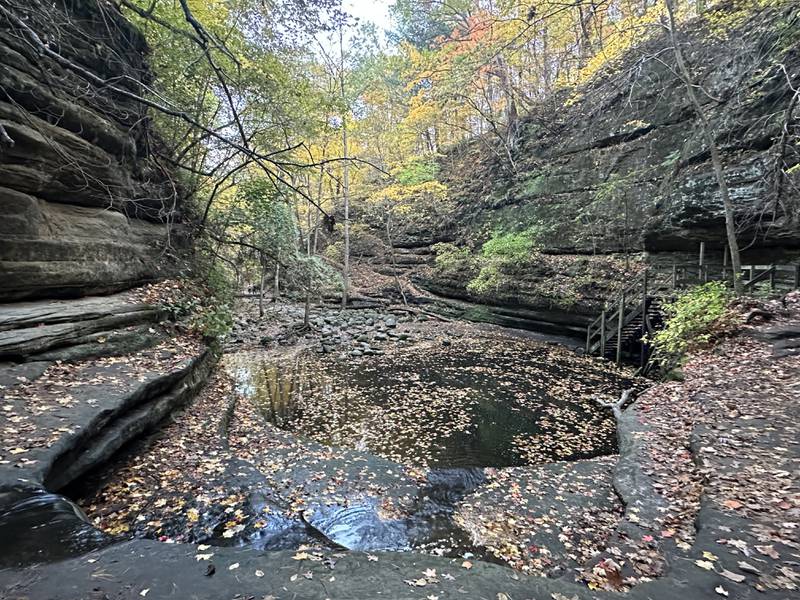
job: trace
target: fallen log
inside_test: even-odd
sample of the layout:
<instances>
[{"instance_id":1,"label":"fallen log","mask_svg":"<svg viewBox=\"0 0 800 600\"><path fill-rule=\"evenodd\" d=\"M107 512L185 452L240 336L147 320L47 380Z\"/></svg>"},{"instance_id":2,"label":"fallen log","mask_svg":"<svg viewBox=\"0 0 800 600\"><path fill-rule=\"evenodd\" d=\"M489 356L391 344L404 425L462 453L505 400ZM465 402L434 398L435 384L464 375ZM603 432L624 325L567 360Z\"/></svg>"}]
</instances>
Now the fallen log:
<instances>
[{"instance_id":1,"label":"fallen log","mask_svg":"<svg viewBox=\"0 0 800 600\"><path fill-rule=\"evenodd\" d=\"M453 320L435 313L421 309L411 307L396 305L392 305L387 308L388 311L393 312L401 312L419 315L423 315L448 323L453 322Z\"/></svg>"},{"instance_id":2,"label":"fallen log","mask_svg":"<svg viewBox=\"0 0 800 600\"><path fill-rule=\"evenodd\" d=\"M604 402L596 398L595 401L602 407L611 409L616 419L619 421L622 415L623 410L634 390L631 388L623 391L619 399L614 402Z\"/></svg>"}]
</instances>

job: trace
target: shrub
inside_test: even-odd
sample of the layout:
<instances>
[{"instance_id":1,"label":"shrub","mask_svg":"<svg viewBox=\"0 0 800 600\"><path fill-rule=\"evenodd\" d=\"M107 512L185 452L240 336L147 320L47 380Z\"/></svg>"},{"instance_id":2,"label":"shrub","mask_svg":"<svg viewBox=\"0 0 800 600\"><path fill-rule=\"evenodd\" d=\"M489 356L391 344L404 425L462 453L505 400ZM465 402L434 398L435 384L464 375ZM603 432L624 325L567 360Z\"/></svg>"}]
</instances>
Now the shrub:
<instances>
[{"instance_id":1,"label":"shrub","mask_svg":"<svg viewBox=\"0 0 800 600\"><path fill-rule=\"evenodd\" d=\"M693 349L707 345L716 338L730 330L735 321L732 311L728 307L733 294L722 282L710 282L693 288L682 294L674 301L665 305L664 310L667 315L665 327L653 335L651 341L656 356L662 360L668 357L679 358Z\"/></svg>"},{"instance_id":2,"label":"shrub","mask_svg":"<svg viewBox=\"0 0 800 600\"><path fill-rule=\"evenodd\" d=\"M403 164L392 170L392 173L400 184L406 186L411 186L434 181L437 179L439 172L439 165L435 157L427 156L417 156L407 160Z\"/></svg>"},{"instance_id":3,"label":"shrub","mask_svg":"<svg viewBox=\"0 0 800 600\"><path fill-rule=\"evenodd\" d=\"M468 283L467 290L476 293L483 294L493 290L498 290L508 282L503 273L520 265L529 264L538 253L540 248L538 242L540 235L540 227L532 226L520 232L495 232L491 238L483 244L479 260L480 270L475 278Z\"/></svg>"},{"instance_id":4,"label":"shrub","mask_svg":"<svg viewBox=\"0 0 800 600\"><path fill-rule=\"evenodd\" d=\"M466 266L470 266L472 259L471 250L467 247L460 247L451 243L437 243L432 248L436 254L435 261L436 268L443 272L450 272L457 271Z\"/></svg>"},{"instance_id":5,"label":"shrub","mask_svg":"<svg viewBox=\"0 0 800 600\"><path fill-rule=\"evenodd\" d=\"M177 321L181 320L190 331L203 337L210 341L216 341L230 331L233 321L234 285L231 274L220 262L214 262L202 246L198 250L195 263L191 272L182 277L177 285L173 286L172 293L166 294L160 299L160 305L168 314L171 320Z\"/></svg>"}]
</instances>

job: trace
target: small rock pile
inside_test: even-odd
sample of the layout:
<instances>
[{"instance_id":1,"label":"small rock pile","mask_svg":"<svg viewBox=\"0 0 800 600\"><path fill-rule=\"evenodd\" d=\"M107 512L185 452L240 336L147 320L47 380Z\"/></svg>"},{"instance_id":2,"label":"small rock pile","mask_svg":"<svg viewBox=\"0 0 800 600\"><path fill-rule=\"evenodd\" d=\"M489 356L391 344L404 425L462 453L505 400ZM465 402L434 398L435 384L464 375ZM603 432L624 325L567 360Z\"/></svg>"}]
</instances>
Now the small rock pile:
<instances>
[{"instance_id":1,"label":"small rock pile","mask_svg":"<svg viewBox=\"0 0 800 600\"><path fill-rule=\"evenodd\" d=\"M319 354L339 354L352 357L382 355L388 343L411 343L421 335L405 325L429 319L425 314L415 315L397 314L379 309L350 309L343 311L337 308L319 307L312 312L308 326L303 325L303 306L298 304L270 305L264 316L260 318L254 307L246 305L240 308L227 342L228 350L234 351L256 346L266 347L302 344Z\"/></svg>"},{"instance_id":2,"label":"small rock pile","mask_svg":"<svg viewBox=\"0 0 800 600\"><path fill-rule=\"evenodd\" d=\"M318 329L320 338L314 349L317 353L323 354L332 353L341 348L347 349L348 354L355 357L365 355L380 355L384 353L382 346L388 342L412 340L412 333L398 329L398 324L410 322L411 318L403 316L399 317L389 314L369 310L350 313L328 311L312 320L312 325Z\"/></svg>"}]
</instances>

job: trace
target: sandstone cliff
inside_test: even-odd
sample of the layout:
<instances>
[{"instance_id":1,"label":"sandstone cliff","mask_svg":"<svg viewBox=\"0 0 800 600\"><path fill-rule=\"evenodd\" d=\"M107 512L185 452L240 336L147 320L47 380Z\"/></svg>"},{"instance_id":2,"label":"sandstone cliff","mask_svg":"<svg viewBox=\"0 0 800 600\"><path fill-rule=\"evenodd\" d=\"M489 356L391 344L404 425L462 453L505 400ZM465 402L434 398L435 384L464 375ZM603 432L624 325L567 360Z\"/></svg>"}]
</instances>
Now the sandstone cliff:
<instances>
[{"instance_id":1,"label":"sandstone cliff","mask_svg":"<svg viewBox=\"0 0 800 600\"><path fill-rule=\"evenodd\" d=\"M619 260L621 252L643 253L649 263L696 262L700 241L706 244L706 263L722 264L726 233L722 202L699 121L677 71L668 38L663 33L635 47L612 66L577 90L566 91L533 110L520 124L520 135L510 163L501 150L490 152L484 139L452 150L442 161L442 173L458 206L452 217L425 228L414 227L396 236L400 259L423 287L443 295L503 307L523 318L526 311L534 321L557 323L556 329L572 323L578 332L626 277ZM800 86L800 9L795 2L778 2L755 12L741 11L741 4L727 3L684 25L678 32L723 158L725 174L735 204L738 233L745 263L795 262L800 259L800 152L800 113L795 92ZM539 229L543 252L534 263L507 272L505 286L481 295L467 292L466 284L475 272L431 272L418 265L430 261L432 243L447 240L478 249L494 230L515 231L532 225Z\"/></svg>"},{"instance_id":2,"label":"sandstone cliff","mask_svg":"<svg viewBox=\"0 0 800 600\"><path fill-rule=\"evenodd\" d=\"M5 3L7 12L0 11L0 122L10 140L0 141L0 202L4 216L0 225L0 300L73 296L122 290L165 274L164 253L176 244L174 227L179 199L168 173L152 156L152 147L157 144L143 106L114 94L101 86L91 85L55 60L41 54L14 18L20 18L59 55L98 76L140 94L149 79L144 38L122 17L112 3L78 0L50 3L39 0Z\"/></svg>"}]
</instances>

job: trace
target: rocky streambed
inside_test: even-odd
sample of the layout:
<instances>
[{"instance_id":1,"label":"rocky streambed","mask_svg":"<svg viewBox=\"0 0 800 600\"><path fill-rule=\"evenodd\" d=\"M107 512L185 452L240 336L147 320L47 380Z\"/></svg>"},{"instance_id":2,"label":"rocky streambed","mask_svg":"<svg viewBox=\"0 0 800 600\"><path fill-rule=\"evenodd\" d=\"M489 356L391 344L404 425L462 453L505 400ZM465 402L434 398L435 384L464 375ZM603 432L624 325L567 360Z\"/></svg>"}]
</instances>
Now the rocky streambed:
<instances>
[{"instance_id":1,"label":"rocky streambed","mask_svg":"<svg viewBox=\"0 0 800 600\"><path fill-rule=\"evenodd\" d=\"M214 382L195 403L165 427L71 491L91 522L109 535L273 550L288 549L309 552L340 548L359 551L415 551L470 560L480 558L543 573L559 569L558 560L528 561L531 544L538 553L549 553L548 543L534 535L536 516L521 513L519 526L508 528L508 517L503 516L505 532L490 525L499 518L492 503L468 502L478 492L491 495L509 466L535 477L563 478L571 496L564 504L563 519L582 516L613 524L621 510L611 489L609 456L616 450L614 419L594 398L616 398L632 381L624 371L577 356L568 350L489 327L443 321L401 311L321 309L315 312L307 326L302 326L300 306L272 305L264 318L256 317L252 303L243 308ZM598 526L581 543L588 552L604 539ZM564 476L576 459L586 459L580 478ZM517 490L517 506L523 513L529 493ZM548 493L555 497L565 490L554 484ZM536 468L547 463L549 474Z\"/></svg>"},{"instance_id":2,"label":"rocky streambed","mask_svg":"<svg viewBox=\"0 0 800 600\"><path fill-rule=\"evenodd\" d=\"M687 372L699 374L688 382L652 387L621 415L617 428L594 398L612 399L632 383L626 373L516 332L398 313L320 311L303 327L299 307L275 306L263 320L243 312L223 362L199 396L150 433L123 447L114 461L59 490L72 501L34 484L14 486L3 494L0 588L10 598L175 597L416 598L604 598L627 589L632 598L715 597L736 591L738 597L783 598L796 584L792 560L796 481L787 469L797 450L791 441L791 385L797 356L770 357L771 342L735 341ZM760 396L745 387L755 373L770 383L769 419L755 417ZM132 379L147 360L102 360L95 385L114 383L103 373L117 363ZM73 389L65 373L45 371L37 397ZM68 393L56 418L93 412L95 403ZM24 469L50 469L50 454L17 457L17 479ZM743 456L755 485L732 485ZM748 352L748 371L731 368L741 351ZM778 471L767 464L768 450L781 460ZM327 338L339 339L331 351L320 350ZM783 419L785 434L768 424ZM48 435L71 437L56 427ZM363 334L374 353L363 352ZM732 412L734 398L747 400Z\"/></svg>"}]
</instances>

